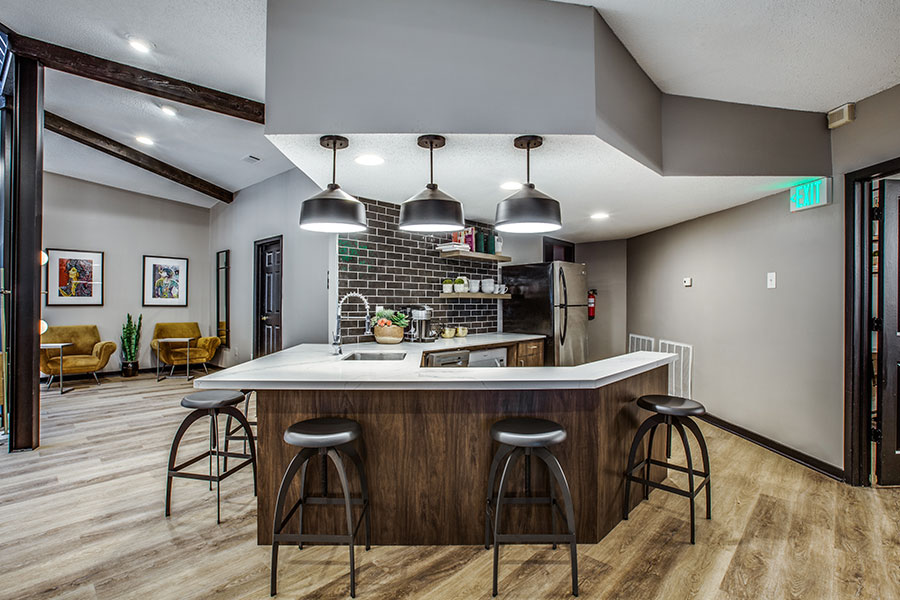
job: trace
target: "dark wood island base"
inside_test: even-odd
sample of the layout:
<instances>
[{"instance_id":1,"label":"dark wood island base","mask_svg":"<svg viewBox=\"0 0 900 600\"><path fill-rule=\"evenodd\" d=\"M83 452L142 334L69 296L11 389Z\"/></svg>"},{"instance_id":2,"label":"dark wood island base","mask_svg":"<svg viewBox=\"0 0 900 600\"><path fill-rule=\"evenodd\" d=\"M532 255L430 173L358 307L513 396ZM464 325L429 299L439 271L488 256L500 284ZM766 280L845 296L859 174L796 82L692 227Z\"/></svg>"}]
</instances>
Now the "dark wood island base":
<instances>
[{"instance_id":1,"label":"dark wood island base","mask_svg":"<svg viewBox=\"0 0 900 600\"><path fill-rule=\"evenodd\" d=\"M633 402L641 395L667 393L667 366L662 366L595 389L537 390L258 390L257 395L258 443L258 544L271 544L274 503L284 471L297 450L282 441L283 430L297 421L322 416L341 416L359 421L364 432L358 444L368 473L372 520L372 543L378 545L483 545L483 524L488 473L494 449L489 430L491 423L508 416L535 416L559 422L569 432L566 441L552 448L565 472L574 499L578 543L597 543L621 520L624 497L623 474L633 436L646 414ZM550 513L547 507L510 506L503 523L509 532L551 532ZM343 533L347 522L342 510L313 505L306 508L304 533ZM547 495L547 474L539 460L532 461L533 495ZM524 472L521 461L509 485L514 495L523 493ZM319 462L311 465L306 489L320 491ZM336 473L329 464L329 495L341 494ZM663 460L665 436L656 436L653 457ZM658 482L665 478L665 469L654 467L650 476ZM292 506L300 492L296 480L286 505ZM635 506L643 497L637 486L632 492ZM285 531L297 531L296 515ZM351 473L351 487L358 479Z\"/></svg>"}]
</instances>

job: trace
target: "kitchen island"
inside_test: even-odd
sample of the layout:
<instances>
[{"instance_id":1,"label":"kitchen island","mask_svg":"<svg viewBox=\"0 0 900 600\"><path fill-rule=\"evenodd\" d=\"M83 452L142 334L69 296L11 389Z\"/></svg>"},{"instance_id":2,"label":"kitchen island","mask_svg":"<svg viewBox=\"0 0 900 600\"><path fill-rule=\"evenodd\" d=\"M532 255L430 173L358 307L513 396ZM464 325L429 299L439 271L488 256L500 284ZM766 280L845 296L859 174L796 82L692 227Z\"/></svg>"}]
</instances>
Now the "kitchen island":
<instances>
[{"instance_id":1,"label":"kitchen island","mask_svg":"<svg viewBox=\"0 0 900 600\"><path fill-rule=\"evenodd\" d=\"M359 421L364 431L359 444L368 474L372 512L372 543L377 544L483 544L484 501L493 446L489 433L491 423L508 416L534 416L553 420L566 427L568 439L552 448L565 470L575 505L578 540L585 543L597 542L621 520L624 487L622 475L632 437L644 416L633 401L643 394L666 393L668 368L675 355L651 352L638 352L571 367L423 368L422 353L454 348L497 347L541 338L522 334L482 334L424 344L403 343L395 345L361 344L345 345L339 357L328 344L304 344L195 380L196 388L253 390L257 391L258 451L258 543L270 544L275 497L283 472L297 450L282 441L283 430L296 421L323 416L342 416ZM519 506L507 521L511 531L551 531L547 507ZM312 533L341 532L343 512L311 505L303 529ZM546 494L547 475L535 461L532 477L534 494ZM344 360L357 353L387 353L399 353L396 360ZM318 468L310 468L308 489L319 490ZM510 482L522 490L524 474L521 463ZM658 436L652 454L662 459L664 436ZM333 471L328 476L331 494L339 493ZM654 468L650 475L658 481L666 477L663 469ZM295 501L300 487L296 481L288 506Z\"/></svg>"}]
</instances>

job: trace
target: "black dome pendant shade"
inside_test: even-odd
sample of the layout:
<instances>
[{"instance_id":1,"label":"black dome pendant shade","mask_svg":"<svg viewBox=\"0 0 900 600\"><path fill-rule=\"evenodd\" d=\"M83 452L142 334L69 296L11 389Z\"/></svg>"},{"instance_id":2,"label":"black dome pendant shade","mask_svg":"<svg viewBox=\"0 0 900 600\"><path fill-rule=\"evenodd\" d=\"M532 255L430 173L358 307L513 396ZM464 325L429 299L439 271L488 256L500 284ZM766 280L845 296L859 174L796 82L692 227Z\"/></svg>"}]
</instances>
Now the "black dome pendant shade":
<instances>
[{"instance_id":1,"label":"black dome pendant shade","mask_svg":"<svg viewBox=\"0 0 900 600\"><path fill-rule=\"evenodd\" d=\"M438 135L423 135L418 138L417 142L420 147L429 148L430 156L431 178L425 189L401 204L399 223L399 229L407 231L422 232L446 232L457 231L465 228L464 216L462 203L440 190L433 180L433 150L444 146L446 142L445 137Z\"/></svg>"},{"instance_id":2,"label":"black dome pendant shade","mask_svg":"<svg viewBox=\"0 0 900 600\"><path fill-rule=\"evenodd\" d=\"M496 209L495 228L501 232L520 233L543 233L557 230L562 227L561 214L559 202L539 191L535 187L530 181L530 150L542 146L542 137L533 135L517 137L514 142L515 148L526 149L526 164L527 180L522 188L498 204Z\"/></svg>"},{"instance_id":3,"label":"black dome pendant shade","mask_svg":"<svg viewBox=\"0 0 900 600\"><path fill-rule=\"evenodd\" d=\"M350 140L342 136L334 135L327 135L320 138L320 145L333 151L333 174L332 181L325 189L301 203L299 224L301 229L318 232L339 233L359 232L367 229L365 207L362 202L345 192L335 183L336 165L336 150L347 148Z\"/></svg>"}]
</instances>

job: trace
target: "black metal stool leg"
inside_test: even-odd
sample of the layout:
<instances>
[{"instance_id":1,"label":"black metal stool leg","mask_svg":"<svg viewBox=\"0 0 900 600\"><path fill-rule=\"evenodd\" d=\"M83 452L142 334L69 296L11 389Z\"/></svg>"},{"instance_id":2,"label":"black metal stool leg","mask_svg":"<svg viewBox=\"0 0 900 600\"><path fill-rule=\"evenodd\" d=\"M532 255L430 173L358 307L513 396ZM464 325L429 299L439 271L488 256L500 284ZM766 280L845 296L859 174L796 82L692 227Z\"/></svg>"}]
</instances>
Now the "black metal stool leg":
<instances>
[{"instance_id":1,"label":"black metal stool leg","mask_svg":"<svg viewBox=\"0 0 900 600\"><path fill-rule=\"evenodd\" d=\"M504 465L500 480L496 503L494 511L493 570L493 582L492 595L497 597L498 591L498 576L499 548L500 544L497 538L500 532L503 499L505 495L506 487L511 469L519 458L524 454L523 448L515 448L512 453L508 456Z\"/></svg>"},{"instance_id":2,"label":"black metal stool leg","mask_svg":"<svg viewBox=\"0 0 900 600\"><path fill-rule=\"evenodd\" d=\"M666 451L666 455L667 459L671 459L672 433L672 422L671 417L666 417L666 428L667 432Z\"/></svg>"},{"instance_id":3,"label":"black metal stool leg","mask_svg":"<svg viewBox=\"0 0 900 600\"><path fill-rule=\"evenodd\" d=\"M710 488L711 470L708 451L705 439L699 427L693 419L685 417L682 421L683 425L691 431L697 441L700 448L704 471L707 475L706 488L706 518L711 520L711 493Z\"/></svg>"},{"instance_id":4,"label":"black metal stool leg","mask_svg":"<svg viewBox=\"0 0 900 600\"><path fill-rule=\"evenodd\" d=\"M166 488L165 517L170 516L171 496L173 475L172 475L176 462L177 451L181 440L189 427L195 422L208 414L205 410L198 409L187 415L179 427L174 437L170 451L168 466Z\"/></svg>"},{"instance_id":5,"label":"black metal stool leg","mask_svg":"<svg viewBox=\"0 0 900 600\"><path fill-rule=\"evenodd\" d=\"M564 473L555 455L545 448L535 448L534 452L546 465L556 481L559 485L565 507L565 511L568 530L571 536L570 549L570 556L572 576L572 595L578 597L577 547L575 535L576 529L573 503L570 490Z\"/></svg>"},{"instance_id":6,"label":"black metal stool leg","mask_svg":"<svg viewBox=\"0 0 900 600\"><path fill-rule=\"evenodd\" d=\"M216 492L217 514L217 524L221 523L220 514L220 496L221 474L220 453L218 445L218 411L215 409L210 410L211 424L211 447L215 455L216 473Z\"/></svg>"},{"instance_id":7,"label":"black metal stool leg","mask_svg":"<svg viewBox=\"0 0 900 600\"><path fill-rule=\"evenodd\" d=\"M300 470L300 497L301 501L298 510L298 517L299 521L298 534L303 535L304 515L304 510L307 497L306 492L306 482L309 463L311 461L305 460ZM298 550L303 550L303 543L301 540L298 544Z\"/></svg>"},{"instance_id":8,"label":"black metal stool leg","mask_svg":"<svg viewBox=\"0 0 900 600\"><path fill-rule=\"evenodd\" d=\"M686 457L690 506L690 532L691 544L695 544L695 511L694 482L692 458L689 442L686 433L679 417L672 417L673 424L680 436L683 444Z\"/></svg>"},{"instance_id":9,"label":"black metal stool leg","mask_svg":"<svg viewBox=\"0 0 900 600\"><path fill-rule=\"evenodd\" d=\"M551 508L552 530L553 535L556 536L558 532L557 501L555 495L555 484L553 475L548 468L548 475L547 482ZM552 549L556 550L558 546L556 540L552 544Z\"/></svg>"},{"instance_id":10,"label":"black metal stool leg","mask_svg":"<svg viewBox=\"0 0 900 600\"><path fill-rule=\"evenodd\" d=\"M230 421L231 418L235 419L242 428L247 439L253 474L254 490L254 496L257 496L257 465L256 450L251 427L244 414L234 406L227 406L218 410L223 413L228 415ZM227 435L226 437L226 445L227 443Z\"/></svg>"},{"instance_id":11,"label":"black metal stool leg","mask_svg":"<svg viewBox=\"0 0 900 600\"><path fill-rule=\"evenodd\" d=\"M225 428L224 445L223 470L227 472L228 468L228 459L229 445L230 439L232 432L232 421L233 417L225 411L227 415L226 424Z\"/></svg>"},{"instance_id":12,"label":"black metal stool leg","mask_svg":"<svg viewBox=\"0 0 900 600\"><path fill-rule=\"evenodd\" d=\"M370 515L371 509L369 505L369 500L367 480L363 463L357 450L353 444L348 444L337 448L346 454L350 457L356 468L358 476L360 480L361 494L363 502L363 506L365 523L365 549L370 551Z\"/></svg>"},{"instance_id":13,"label":"black metal stool leg","mask_svg":"<svg viewBox=\"0 0 900 600\"><path fill-rule=\"evenodd\" d=\"M350 594L351 598L355 598L356 594L355 568L354 548L355 550L355 533L353 523L353 517L351 496L347 477L343 462L337 450L333 448L329 448L327 454L337 471L343 492L347 524L347 532L350 537L349 548L350 572Z\"/></svg>"},{"instance_id":14,"label":"black metal stool leg","mask_svg":"<svg viewBox=\"0 0 900 600\"><path fill-rule=\"evenodd\" d=\"M664 417L658 414L650 417L643 422L639 427L635 435L629 454L625 475L625 488L623 514L623 519L627 521L629 512L630 504L631 474L635 466L635 459L637 450L645 434L652 428L664 421Z\"/></svg>"},{"instance_id":15,"label":"black metal stool leg","mask_svg":"<svg viewBox=\"0 0 900 600\"><path fill-rule=\"evenodd\" d=\"M646 461L644 472L645 483L643 485L643 498L647 501L649 498L649 484L647 483L650 479L650 459L652 456L652 452L655 435L659 425L659 423L650 429L646 454Z\"/></svg>"},{"instance_id":16,"label":"black metal stool leg","mask_svg":"<svg viewBox=\"0 0 900 600\"><path fill-rule=\"evenodd\" d=\"M312 456L316 453L315 449L304 448L290 462L284 474L279 490L276 502L273 520L273 532L270 589L270 596L276 596L277 565L278 551L279 542L278 537L285 524L282 520L282 515L287 494L291 483L298 470Z\"/></svg>"},{"instance_id":17,"label":"black metal stool leg","mask_svg":"<svg viewBox=\"0 0 900 600\"><path fill-rule=\"evenodd\" d=\"M493 458L489 473L487 494L485 508L485 549L490 549L491 515L492 502L494 495L494 487L497 471L501 462L514 450L513 446L501 444L498 448Z\"/></svg>"}]
</instances>

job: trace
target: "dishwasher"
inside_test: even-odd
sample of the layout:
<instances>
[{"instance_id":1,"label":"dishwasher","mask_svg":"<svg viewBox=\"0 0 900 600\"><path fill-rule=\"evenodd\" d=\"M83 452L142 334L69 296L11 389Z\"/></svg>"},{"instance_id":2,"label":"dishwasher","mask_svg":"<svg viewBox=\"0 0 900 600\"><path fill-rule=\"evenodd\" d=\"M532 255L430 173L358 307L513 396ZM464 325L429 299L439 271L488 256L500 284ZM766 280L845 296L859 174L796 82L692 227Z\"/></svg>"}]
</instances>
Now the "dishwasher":
<instances>
[{"instance_id":1,"label":"dishwasher","mask_svg":"<svg viewBox=\"0 0 900 600\"><path fill-rule=\"evenodd\" d=\"M433 352L426 354L425 367L464 367L469 366L470 351L466 350L452 350L450 351Z\"/></svg>"},{"instance_id":2,"label":"dishwasher","mask_svg":"<svg viewBox=\"0 0 900 600\"><path fill-rule=\"evenodd\" d=\"M468 365L470 367L507 367L507 348L491 348L493 349L478 350L470 351Z\"/></svg>"}]
</instances>

